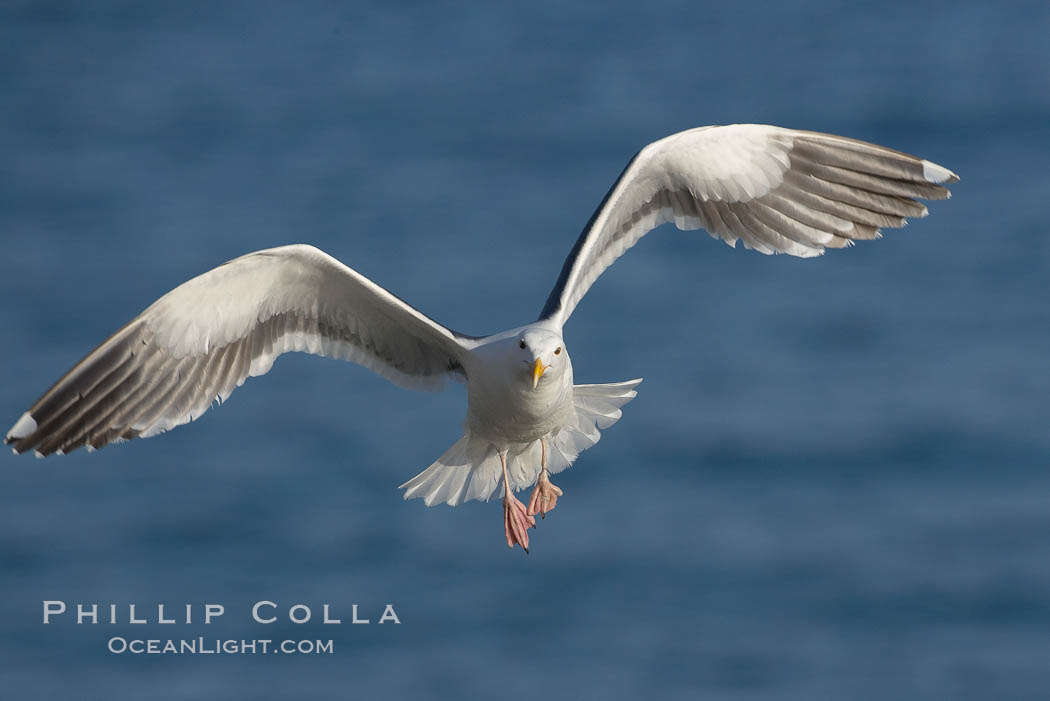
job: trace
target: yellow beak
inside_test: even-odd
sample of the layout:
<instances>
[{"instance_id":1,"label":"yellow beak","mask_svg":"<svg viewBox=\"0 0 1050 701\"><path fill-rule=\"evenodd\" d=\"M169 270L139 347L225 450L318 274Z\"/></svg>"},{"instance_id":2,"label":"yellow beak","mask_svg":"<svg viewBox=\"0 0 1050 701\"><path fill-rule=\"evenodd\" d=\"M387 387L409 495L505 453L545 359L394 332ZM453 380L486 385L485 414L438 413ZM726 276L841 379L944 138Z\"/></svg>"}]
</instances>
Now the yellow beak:
<instances>
[{"instance_id":1,"label":"yellow beak","mask_svg":"<svg viewBox=\"0 0 1050 701\"><path fill-rule=\"evenodd\" d=\"M537 387L539 379L544 373L546 369L542 363L540 359L536 359L532 369L533 385L534 390Z\"/></svg>"}]
</instances>

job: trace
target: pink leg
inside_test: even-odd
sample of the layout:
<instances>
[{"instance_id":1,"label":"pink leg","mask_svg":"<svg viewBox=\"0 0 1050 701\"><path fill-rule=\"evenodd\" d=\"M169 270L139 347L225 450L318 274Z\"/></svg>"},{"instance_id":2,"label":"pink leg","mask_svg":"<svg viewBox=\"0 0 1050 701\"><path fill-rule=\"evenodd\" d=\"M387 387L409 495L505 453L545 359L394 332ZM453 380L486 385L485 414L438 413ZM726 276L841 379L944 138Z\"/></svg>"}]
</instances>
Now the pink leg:
<instances>
[{"instance_id":1,"label":"pink leg","mask_svg":"<svg viewBox=\"0 0 1050 701\"><path fill-rule=\"evenodd\" d=\"M527 531L528 527L535 527L535 519L527 513L524 504L513 495L510 488L506 460L506 452L502 450L499 454L501 460L505 490L505 495L503 501L506 540L509 548L513 548L515 544L520 545L526 553L528 553L529 537Z\"/></svg>"},{"instance_id":2,"label":"pink leg","mask_svg":"<svg viewBox=\"0 0 1050 701\"><path fill-rule=\"evenodd\" d=\"M541 440L542 453L541 458L541 472L531 496L527 514L533 516L538 513L544 519L547 512L551 511L555 508L558 497L563 496L563 491L558 487L550 482L547 466L547 440L544 436Z\"/></svg>"}]
</instances>

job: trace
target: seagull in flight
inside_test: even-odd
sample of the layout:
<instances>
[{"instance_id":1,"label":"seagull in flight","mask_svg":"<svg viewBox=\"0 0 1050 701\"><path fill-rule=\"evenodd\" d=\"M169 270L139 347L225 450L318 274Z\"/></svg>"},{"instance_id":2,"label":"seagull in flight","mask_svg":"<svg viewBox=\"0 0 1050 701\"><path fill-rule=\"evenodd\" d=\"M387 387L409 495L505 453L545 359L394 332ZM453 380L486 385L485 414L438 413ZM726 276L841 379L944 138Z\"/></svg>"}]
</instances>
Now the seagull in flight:
<instances>
[{"instance_id":1,"label":"seagull in flight","mask_svg":"<svg viewBox=\"0 0 1050 701\"><path fill-rule=\"evenodd\" d=\"M85 445L89 451L113 442L151 436L199 418L216 400L222 402L249 377L268 373L278 355L295 350L355 362L410 390L436 390L452 378L466 383L468 401L462 436L429 467L402 485L405 499L421 497L427 506L443 502L452 506L501 493L506 543L529 551L529 528L554 508L563 493L549 478L569 465L621 417L621 407L635 397L641 379L607 384L577 384L563 330L578 303L605 269L649 232L668 222L683 230L703 229L715 238L763 253L810 257L880 236L880 228L905 226L907 217L926 217L928 208L916 200L946 199L958 175L930 161L855 139L773 126L740 124L701 127L677 133L645 146L632 158L584 227L536 321L489 336L471 336L452 331L341 262L310 245L291 245L245 254L186 282L164 295L81 360L19 418L4 439L16 453L63 454ZM527 507L514 493L535 485Z\"/></svg>"}]
</instances>

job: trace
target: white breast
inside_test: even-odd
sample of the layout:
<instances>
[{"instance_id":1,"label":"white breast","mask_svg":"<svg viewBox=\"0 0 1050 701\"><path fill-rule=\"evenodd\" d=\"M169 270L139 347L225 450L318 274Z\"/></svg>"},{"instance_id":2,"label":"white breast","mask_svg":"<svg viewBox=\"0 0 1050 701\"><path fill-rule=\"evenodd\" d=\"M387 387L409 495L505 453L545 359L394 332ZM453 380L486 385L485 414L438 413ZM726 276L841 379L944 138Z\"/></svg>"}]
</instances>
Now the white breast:
<instances>
[{"instance_id":1,"label":"white breast","mask_svg":"<svg viewBox=\"0 0 1050 701\"><path fill-rule=\"evenodd\" d=\"M519 443L530 443L562 427L569 418L572 408L572 395L573 379L571 361L565 353L563 371L559 377L544 376L535 390L522 372L510 371L504 364L481 362L468 369L468 406L464 429L473 436L486 439L501 447Z\"/></svg>"}]
</instances>

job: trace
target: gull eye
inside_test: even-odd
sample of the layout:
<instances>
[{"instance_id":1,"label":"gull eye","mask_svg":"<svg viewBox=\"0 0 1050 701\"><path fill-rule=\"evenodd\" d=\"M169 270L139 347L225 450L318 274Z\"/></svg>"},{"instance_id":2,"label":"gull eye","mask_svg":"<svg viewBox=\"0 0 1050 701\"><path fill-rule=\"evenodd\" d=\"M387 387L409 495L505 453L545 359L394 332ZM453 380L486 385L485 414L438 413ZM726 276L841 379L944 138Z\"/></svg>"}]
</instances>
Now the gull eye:
<instances>
[{"instance_id":1,"label":"gull eye","mask_svg":"<svg viewBox=\"0 0 1050 701\"><path fill-rule=\"evenodd\" d=\"M525 349L526 348L526 344L524 340L520 340L519 345L521 349Z\"/></svg>"},{"instance_id":2,"label":"gull eye","mask_svg":"<svg viewBox=\"0 0 1050 701\"><path fill-rule=\"evenodd\" d=\"M555 349L554 354L557 355L561 353L562 348L560 347L559 347Z\"/></svg>"}]
</instances>

